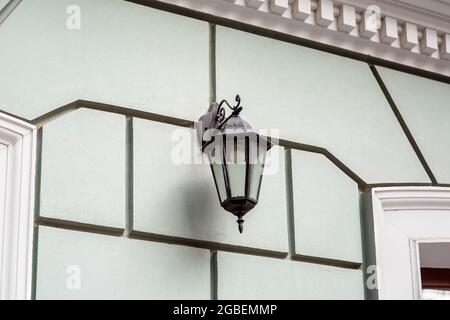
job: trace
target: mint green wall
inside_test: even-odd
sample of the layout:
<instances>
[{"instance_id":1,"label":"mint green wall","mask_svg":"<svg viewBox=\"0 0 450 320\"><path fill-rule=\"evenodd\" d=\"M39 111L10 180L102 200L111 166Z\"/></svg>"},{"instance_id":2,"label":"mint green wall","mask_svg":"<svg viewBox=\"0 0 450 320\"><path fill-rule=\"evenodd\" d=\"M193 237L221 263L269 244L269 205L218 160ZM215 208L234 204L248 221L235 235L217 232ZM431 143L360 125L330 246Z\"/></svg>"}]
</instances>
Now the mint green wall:
<instances>
[{"instance_id":1,"label":"mint green wall","mask_svg":"<svg viewBox=\"0 0 450 320\"><path fill-rule=\"evenodd\" d=\"M326 148L353 170L368 183L399 182L430 182L401 129L367 64L330 54L225 28L217 27L217 91L219 97L232 97L237 91L244 98L246 115L256 127L268 129L280 129L280 138L296 141Z\"/></svg>"},{"instance_id":2,"label":"mint green wall","mask_svg":"<svg viewBox=\"0 0 450 320\"><path fill-rule=\"evenodd\" d=\"M115 227L124 227L125 179L125 116L83 109L72 112L46 125L42 132L42 144L41 189L40 214L47 217Z\"/></svg>"},{"instance_id":3,"label":"mint green wall","mask_svg":"<svg viewBox=\"0 0 450 320\"><path fill-rule=\"evenodd\" d=\"M39 227L39 246L37 282L37 299L44 299L205 299L209 299L209 261L210 257L208 250L126 239L118 237L110 237L87 233L62 230L54 228Z\"/></svg>"},{"instance_id":4,"label":"mint green wall","mask_svg":"<svg viewBox=\"0 0 450 320\"><path fill-rule=\"evenodd\" d=\"M277 157L280 167L276 174L263 177L259 205L245 217L244 234L237 232L236 218L226 212L221 208L209 166L205 164L174 164L171 158L179 141L178 137L184 133L191 139L192 147L186 151L193 157L201 157L200 148L193 134L193 130L137 119L133 122L134 134L134 229L140 231L215 242L284 252L288 252L287 221L285 187L284 152L282 148L276 146L270 153Z\"/></svg>"},{"instance_id":5,"label":"mint green wall","mask_svg":"<svg viewBox=\"0 0 450 320\"><path fill-rule=\"evenodd\" d=\"M448 84L443 83L383 68L378 69L392 96L411 131L425 158L439 183L450 184L450 168L449 164L450 150L450 89Z\"/></svg>"},{"instance_id":6,"label":"mint green wall","mask_svg":"<svg viewBox=\"0 0 450 320\"><path fill-rule=\"evenodd\" d=\"M292 155L293 196L295 219L295 253L310 256L315 256L360 263L362 262L361 241L361 232L359 208L359 195L358 186L322 155L293 150Z\"/></svg>"},{"instance_id":7,"label":"mint green wall","mask_svg":"<svg viewBox=\"0 0 450 320\"><path fill-rule=\"evenodd\" d=\"M0 75L0 108L27 118L33 118L77 99L84 99L137 108L147 111L190 119L197 118L208 103L208 24L159 11L149 9L119 0L24 0L17 9L0 27L1 46L9 50L0 50L0 61L4 61ZM66 26L68 5L78 5L81 10L81 30L69 30Z\"/></svg>"},{"instance_id":8,"label":"mint green wall","mask_svg":"<svg viewBox=\"0 0 450 320\"><path fill-rule=\"evenodd\" d=\"M283 144L272 149L280 165L275 174L264 177L258 206L246 218L243 236L238 233L235 218L220 207L208 165L173 164L171 156L178 141L174 132L187 134L193 156L200 153L193 129L150 120L154 114L126 120L132 109L194 122L207 110L209 98L209 27L208 23L116 0L25 0L0 27L0 41L7 50L1 50L0 109L28 119L33 119L75 100L85 99L126 108L122 114L84 109L72 111L51 119L42 126L37 209L39 229L37 240L36 298L146 298L205 299L216 295L220 298L364 299L359 198L363 187L325 155L291 149L306 144L325 148L366 183L431 183L367 64L326 53L217 26L217 97L231 100L237 92L241 95L244 108L242 116L258 129L279 129ZM444 106L448 98L448 86L385 69L379 69L440 182L448 182L450 175L444 164L446 147L432 142L447 133ZM66 29L66 8L70 3L81 7L81 31ZM67 267L81 266L81 290L67 288ZM405 92L430 98L413 98ZM426 100L431 111L422 108ZM211 284L211 279L217 279L217 286Z\"/></svg>"},{"instance_id":9,"label":"mint green wall","mask_svg":"<svg viewBox=\"0 0 450 320\"><path fill-rule=\"evenodd\" d=\"M277 259L269 259L256 256L247 256L230 253L219 253L218 257L219 291L218 299L328 299L347 299L356 300L364 298L362 282L362 272L358 270L353 270L317 265L295 261L285 261Z\"/></svg>"}]
</instances>

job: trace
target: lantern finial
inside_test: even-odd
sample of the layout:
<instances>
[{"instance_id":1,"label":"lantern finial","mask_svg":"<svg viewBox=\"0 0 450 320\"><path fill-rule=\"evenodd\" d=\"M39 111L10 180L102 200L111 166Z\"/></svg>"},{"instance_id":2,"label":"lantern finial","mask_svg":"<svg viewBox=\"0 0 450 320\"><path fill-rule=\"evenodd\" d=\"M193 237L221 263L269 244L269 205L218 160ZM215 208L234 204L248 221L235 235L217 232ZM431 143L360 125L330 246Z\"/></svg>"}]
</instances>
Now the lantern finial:
<instances>
[{"instance_id":1,"label":"lantern finial","mask_svg":"<svg viewBox=\"0 0 450 320\"><path fill-rule=\"evenodd\" d=\"M242 235L243 231L243 226L244 220L242 216L239 216L238 220L237 220L239 231Z\"/></svg>"}]
</instances>

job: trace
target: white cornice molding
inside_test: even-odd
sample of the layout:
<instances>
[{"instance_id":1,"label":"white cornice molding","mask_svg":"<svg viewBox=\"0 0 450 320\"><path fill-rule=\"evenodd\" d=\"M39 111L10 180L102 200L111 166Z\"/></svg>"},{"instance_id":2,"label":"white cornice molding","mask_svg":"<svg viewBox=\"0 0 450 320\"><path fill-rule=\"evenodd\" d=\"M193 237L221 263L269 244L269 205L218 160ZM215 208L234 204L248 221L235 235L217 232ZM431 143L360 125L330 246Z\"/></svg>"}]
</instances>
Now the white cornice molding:
<instances>
[{"instance_id":1,"label":"white cornice molding","mask_svg":"<svg viewBox=\"0 0 450 320\"><path fill-rule=\"evenodd\" d=\"M373 192L374 196L380 201L382 207L385 212L392 211L432 210L446 210L450 211L450 188L426 187L406 187L398 188L394 187L392 188L388 188L374 189Z\"/></svg>"},{"instance_id":2,"label":"white cornice molding","mask_svg":"<svg viewBox=\"0 0 450 320\"><path fill-rule=\"evenodd\" d=\"M409 22L417 25L421 27L426 27L438 30L444 33L450 33L450 2L446 3L441 0L335 0L335 2L343 3L347 3L361 10L365 10L369 5L376 5L380 7L382 16L389 16L396 19L401 23Z\"/></svg>"},{"instance_id":3,"label":"white cornice molding","mask_svg":"<svg viewBox=\"0 0 450 320\"><path fill-rule=\"evenodd\" d=\"M243 0L155 0L150 2L157 2L170 4L238 22L253 25L257 27L299 38L308 40L384 60L450 77L450 48L448 36L450 32L450 17L445 11L437 12L437 5L450 6L441 0L429 0L437 3L435 8L428 10L414 6L415 0L381 0L377 1L361 0ZM373 30L368 26L365 11L371 4L380 7L380 17L381 24L377 30ZM333 18L329 14L330 2L333 8ZM341 9L343 4L347 5L345 10ZM345 20L341 15L346 14ZM411 2L410 6L404 3ZM422 35L427 33L428 37Z\"/></svg>"},{"instance_id":4,"label":"white cornice molding","mask_svg":"<svg viewBox=\"0 0 450 320\"><path fill-rule=\"evenodd\" d=\"M36 151L36 130L35 126L7 115L0 113L0 163L0 299L31 299L32 273L33 233L34 207L34 186Z\"/></svg>"}]
</instances>

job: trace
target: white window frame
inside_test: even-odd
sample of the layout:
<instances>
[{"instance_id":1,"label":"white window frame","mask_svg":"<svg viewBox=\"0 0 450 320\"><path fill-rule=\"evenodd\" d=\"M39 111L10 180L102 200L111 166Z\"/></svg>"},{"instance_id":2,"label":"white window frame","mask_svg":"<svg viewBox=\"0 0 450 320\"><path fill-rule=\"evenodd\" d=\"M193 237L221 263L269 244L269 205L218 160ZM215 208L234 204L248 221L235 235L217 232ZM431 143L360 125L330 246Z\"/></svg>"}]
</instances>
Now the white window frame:
<instances>
[{"instance_id":1,"label":"white window frame","mask_svg":"<svg viewBox=\"0 0 450 320\"><path fill-rule=\"evenodd\" d=\"M32 270L33 246L34 201L37 130L35 126L6 114L0 113L0 249L0 299L32 299Z\"/></svg>"},{"instance_id":2,"label":"white window frame","mask_svg":"<svg viewBox=\"0 0 450 320\"><path fill-rule=\"evenodd\" d=\"M377 268L377 286L379 299L421 299L421 287L419 253L419 244L426 242L450 242L450 188L432 187L394 187L392 188L376 188L372 190L373 226L375 245L375 253Z\"/></svg>"},{"instance_id":3,"label":"white window frame","mask_svg":"<svg viewBox=\"0 0 450 320\"><path fill-rule=\"evenodd\" d=\"M421 240L412 240L411 245L411 252L413 260L412 261L412 272L414 283L413 282L414 288L413 286L414 292L414 299L418 299L422 300L422 291L423 293L422 287L421 274L420 251L420 244L427 243L450 243L450 237L448 238L440 238Z\"/></svg>"}]
</instances>

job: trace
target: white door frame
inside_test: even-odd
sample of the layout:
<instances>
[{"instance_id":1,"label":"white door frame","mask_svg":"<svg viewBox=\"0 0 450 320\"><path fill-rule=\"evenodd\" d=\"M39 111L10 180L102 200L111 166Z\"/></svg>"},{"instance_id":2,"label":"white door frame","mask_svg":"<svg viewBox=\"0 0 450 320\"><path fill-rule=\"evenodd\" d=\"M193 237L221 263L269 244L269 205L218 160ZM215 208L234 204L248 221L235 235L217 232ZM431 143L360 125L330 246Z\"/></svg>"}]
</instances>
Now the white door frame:
<instances>
[{"instance_id":1,"label":"white door frame","mask_svg":"<svg viewBox=\"0 0 450 320\"><path fill-rule=\"evenodd\" d=\"M36 127L26 122L0 112L0 299L31 299L32 283L33 235L34 211L34 192L37 132Z\"/></svg>"},{"instance_id":2,"label":"white door frame","mask_svg":"<svg viewBox=\"0 0 450 320\"><path fill-rule=\"evenodd\" d=\"M432 187L394 187L392 188L377 188L372 190L372 201L375 245L375 252L377 268L377 286L379 299L421 299L421 289L419 255L418 248L420 242L450 242L450 188Z\"/></svg>"}]
</instances>

